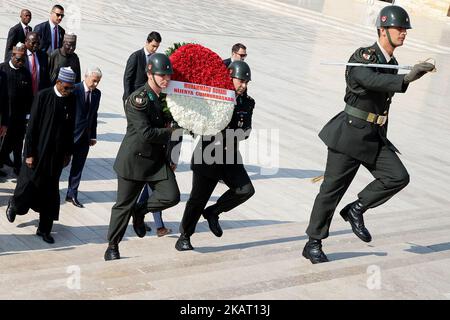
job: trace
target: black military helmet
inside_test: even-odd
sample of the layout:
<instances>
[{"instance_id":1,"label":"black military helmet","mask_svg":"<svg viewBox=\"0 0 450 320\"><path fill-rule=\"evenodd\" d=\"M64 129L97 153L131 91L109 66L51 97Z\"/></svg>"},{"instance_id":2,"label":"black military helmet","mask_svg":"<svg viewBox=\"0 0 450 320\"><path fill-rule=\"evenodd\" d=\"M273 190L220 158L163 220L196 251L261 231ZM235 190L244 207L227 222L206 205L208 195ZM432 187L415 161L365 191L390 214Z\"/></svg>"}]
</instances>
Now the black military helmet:
<instances>
[{"instance_id":1,"label":"black military helmet","mask_svg":"<svg viewBox=\"0 0 450 320\"><path fill-rule=\"evenodd\" d=\"M242 61L234 61L229 65L228 69L232 70L231 71L231 77L233 78L237 78L242 80L249 81L251 80L251 72L250 68L246 62Z\"/></svg>"},{"instance_id":2,"label":"black military helmet","mask_svg":"<svg viewBox=\"0 0 450 320\"><path fill-rule=\"evenodd\" d=\"M405 9L399 6L394 5L390 5L383 8L380 12L377 19L376 25L377 29L388 27L398 27L408 29L412 29L410 22L409 16Z\"/></svg>"},{"instance_id":3,"label":"black military helmet","mask_svg":"<svg viewBox=\"0 0 450 320\"><path fill-rule=\"evenodd\" d=\"M169 75L173 74L173 71L171 62L169 58L164 54L160 53L156 53L151 55L149 59L148 66L152 65L150 70L149 70L151 74L164 75Z\"/></svg>"}]
</instances>

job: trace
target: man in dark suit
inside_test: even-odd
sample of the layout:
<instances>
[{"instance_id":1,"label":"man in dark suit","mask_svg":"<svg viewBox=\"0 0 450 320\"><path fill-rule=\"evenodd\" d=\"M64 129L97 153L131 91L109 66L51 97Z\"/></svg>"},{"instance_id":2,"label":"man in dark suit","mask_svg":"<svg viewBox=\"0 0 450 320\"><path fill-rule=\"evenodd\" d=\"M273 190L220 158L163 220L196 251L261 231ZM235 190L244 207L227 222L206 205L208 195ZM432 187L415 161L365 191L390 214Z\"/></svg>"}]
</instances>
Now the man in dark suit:
<instances>
[{"instance_id":1,"label":"man in dark suit","mask_svg":"<svg viewBox=\"0 0 450 320\"><path fill-rule=\"evenodd\" d=\"M327 238L334 211L351 183L361 165L368 169L375 179L358 194L357 200L346 205L339 214L349 222L354 233L364 242L370 242L372 238L364 223L363 214L368 209L377 207L387 201L409 183L409 174L395 152L399 152L387 138L387 123L389 109L393 95L397 92L404 93L411 82L417 80L426 73L434 69L434 65L424 62L415 65L409 74L398 75L396 69L360 67L347 67L346 74L347 85L345 99L346 105L345 109L329 121L318 135L328 147L328 155L324 179L314 203L307 232L309 239L303 250L303 256L315 264L329 261L322 249L321 240ZM349 63L380 64L398 65L393 53L395 48L403 45L407 32L411 27L408 14L402 7L390 5L380 11L377 24L379 38L377 42L370 47L358 49L350 58Z\"/></svg>"},{"instance_id":2,"label":"man in dark suit","mask_svg":"<svg viewBox=\"0 0 450 320\"><path fill-rule=\"evenodd\" d=\"M150 58L148 68L148 82L129 96L125 104L125 112L127 119L127 130L118 152L114 165L114 169L118 176L117 200L111 211L111 217L108 234L108 240L109 244L104 256L105 261L120 259L119 244L124 235L131 216L133 217L133 226L136 233L139 237L144 237L146 233L144 218L146 213L164 210L177 204L180 200L180 194L174 174L166 157L167 147L175 127L166 128L162 108L158 98L163 88L167 88L173 71L169 58L165 54L155 53ZM141 205L135 205L140 193L145 184L149 184L153 192L147 202Z\"/></svg>"},{"instance_id":3,"label":"man in dark suit","mask_svg":"<svg viewBox=\"0 0 450 320\"><path fill-rule=\"evenodd\" d=\"M227 66L225 67L229 67L230 64L235 61L244 61L247 56L246 50L246 46L240 43L237 43L232 46L231 55L231 57L224 60L223 59L223 63Z\"/></svg>"},{"instance_id":4,"label":"man in dark suit","mask_svg":"<svg viewBox=\"0 0 450 320\"><path fill-rule=\"evenodd\" d=\"M124 103L130 94L135 91L139 88L143 86L147 81L147 76L146 67L148 63L150 56L156 52L162 40L161 36L157 31L153 31L147 36L147 41L144 47L134 52L128 59L125 70L123 80L124 90L123 99Z\"/></svg>"},{"instance_id":5,"label":"man in dark suit","mask_svg":"<svg viewBox=\"0 0 450 320\"><path fill-rule=\"evenodd\" d=\"M65 200L80 208L84 207L78 200L78 189L80 182L82 173L90 147L96 145L97 115L101 97L101 91L97 87L102 77L102 73L100 69L96 67L94 68L88 68L85 75L85 79L83 82L76 84L74 92L76 99L76 113L74 135L74 140L73 155L69 178L67 195Z\"/></svg>"},{"instance_id":6,"label":"man in dark suit","mask_svg":"<svg viewBox=\"0 0 450 320\"><path fill-rule=\"evenodd\" d=\"M42 90L51 86L49 75L48 64L48 58L47 54L39 50L40 39L39 35L35 32L30 32L27 36L25 41L25 45L27 49L26 54L26 61L25 66L29 71L31 75L33 94L35 97L38 91Z\"/></svg>"},{"instance_id":7,"label":"man in dark suit","mask_svg":"<svg viewBox=\"0 0 450 320\"><path fill-rule=\"evenodd\" d=\"M221 237L223 233L219 223L219 215L224 212L228 212L248 200L255 192L254 188L242 162L242 158L239 149L239 142L247 138L251 130L253 110L256 102L247 93L247 86L251 78L251 72L248 64L243 61L234 61L229 67L236 94L236 104L234 108L232 119L224 130L213 137L203 137L197 145L192 157L191 166L193 173L192 189L188 199L180 226L180 236L174 247L179 251L193 250L190 240L195 231L196 226L201 215L207 220L211 231L216 237ZM230 188L211 206L206 206L220 179Z\"/></svg>"},{"instance_id":8,"label":"man in dark suit","mask_svg":"<svg viewBox=\"0 0 450 320\"><path fill-rule=\"evenodd\" d=\"M20 15L21 21L16 25L11 28L8 33L6 46L5 51L5 62L10 60L13 47L19 42L24 43L27 34L33 30L29 24L32 18L32 15L30 11L26 9L22 9Z\"/></svg>"},{"instance_id":9,"label":"man in dark suit","mask_svg":"<svg viewBox=\"0 0 450 320\"><path fill-rule=\"evenodd\" d=\"M64 17L64 8L60 5L54 5L50 13L50 17L48 21L43 22L35 26L35 30L40 36L40 50L44 52L49 56L55 50L62 47L65 31L65 30L59 25Z\"/></svg>"},{"instance_id":10,"label":"man in dark suit","mask_svg":"<svg viewBox=\"0 0 450 320\"><path fill-rule=\"evenodd\" d=\"M23 43L18 43L13 49L10 61L0 64L0 72L6 75L8 89L9 107L9 112L8 130L2 144L0 152L0 165L5 164L14 168L14 173L18 176L22 162L22 150L26 127L26 117L30 112L33 100L32 85L30 74L24 66L25 64L26 48ZM14 157L14 162L11 161L10 156L11 151Z\"/></svg>"}]
</instances>

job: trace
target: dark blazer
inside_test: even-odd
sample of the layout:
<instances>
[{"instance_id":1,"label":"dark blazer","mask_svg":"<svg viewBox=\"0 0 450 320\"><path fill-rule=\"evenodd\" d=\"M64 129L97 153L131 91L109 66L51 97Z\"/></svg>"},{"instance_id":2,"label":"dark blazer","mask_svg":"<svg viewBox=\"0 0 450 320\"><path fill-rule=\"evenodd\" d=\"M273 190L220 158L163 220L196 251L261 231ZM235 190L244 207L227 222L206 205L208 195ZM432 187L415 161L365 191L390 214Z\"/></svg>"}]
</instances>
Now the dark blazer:
<instances>
[{"instance_id":1,"label":"dark blazer","mask_svg":"<svg viewBox=\"0 0 450 320\"><path fill-rule=\"evenodd\" d=\"M128 180L147 181L156 181L168 179L168 170L170 170L166 156L167 144L171 136L172 129L166 128L161 105L156 95L146 82L146 84L130 95L125 104L125 112L127 119L127 130L118 152L114 165L114 169L119 176Z\"/></svg>"},{"instance_id":2,"label":"dark blazer","mask_svg":"<svg viewBox=\"0 0 450 320\"><path fill-rule=\"evenodd\" d=\"M35 54L39 62L40 69L38 90L42 90L51 86L49 75L48 61L48 57L47 54L39 50L37 50ZM26 55L26 60L25 67L29 70L31 75L31 69L30 71L29 66L28 55Z\"/></svg>"},{"instance_id":3,"label":"dark blazer","mask_svg":"<svg viewBox=\"0 0 450 320\"><path fill-rule=\"evenodd\" d=\"M231 58L226 58L228 59L223 60L223 62L227 68L228 68L231 63Z\"/></svg>"},{"instance_id":4,"label":"dark blazer","mask_svg":"<svg viewBox=\"0 0 450 320\"><path fill-rule=\"evenodd\" d=\"M49 55L51 54L52 48L52 39L51 35L52 35L49 21L45 21L35 26L35 32L37 32L40 36L40 50ZM61 48L62 46L63 41L65 32L65 29L58 25L58 34L59 38L58 40L59 46L57 47Z\"/></svg>"},{"instance_id":5,"label":"dark blazer","mask_svg":"<svg viewBox=\"0 0 450 320\"><path fill-rule=\"evenodd\" d=\"M141 87L146 83L148 79L146 71L146 56L143 48L136 51L130 55L127 62L124 74L123 82L124 88L123 101L125 102L129 95Z\"/></svg>"},{"instance_id":6,"label":"dark blazer","mask_svg":"<svg viewBox=\"0 0 450 320\"><path fill-rule=\"evenodd\" d=\"M382 143L397 153L398 151L387 138L387 124L380 126L352 116L342 111L329 121L320 132L319 136L329 148L330 148L360 161L368 163L374 163ZM347 81L347 88L344 100L347 104L364 111L374 113L380 115L388 115L389 109L393 95L397 92L405 92L408 86L404 84L403 80L405 75L398 75L396 69L389 69L361 67L348 67L347 72L348 76ZM356 59L358 53L361 49L365 52L363 56L367 59L371 56L377 60L373 63L384 64L388 64L381 50L376 43L370 47L358 49L350 58L348 62L365 62ZM389 63L393 65L398 65L394 57Z\"/></svg>"},{"instance_id":7,"label":"dark blazer","mask_svg":"<svg viewBox=\"0 0 450 320\"><path fill-rule=\"evenodd\" d=\"M5 51L5 60L3 61L9 61L11 57L13 47L19 42L25 43L25 34L21 23L19 22L18 24L10 28L10 29L8 33L6 46ZM29 33L30 31L31 33L32 29L29 25L30 29Z\"/></svg>"},{"instance_id":8,"label":"dark blazer","mask_svg":"<svg viewBox=\"0 0 450 320\"><path fill-rule=\"evenodd\" d=\"M86 129L88 134L89 139L96 139L97 133L97 122L98 110L100 102L101 96L101 91L97 89L93 90L91 94L91 101L89 110L86 109L85 98L85 91L84 86L83 82L76 84L74 94L76 97L76 113L75 118L74 141L75 144L82 136Z\"/></svg>"}]
</instances>

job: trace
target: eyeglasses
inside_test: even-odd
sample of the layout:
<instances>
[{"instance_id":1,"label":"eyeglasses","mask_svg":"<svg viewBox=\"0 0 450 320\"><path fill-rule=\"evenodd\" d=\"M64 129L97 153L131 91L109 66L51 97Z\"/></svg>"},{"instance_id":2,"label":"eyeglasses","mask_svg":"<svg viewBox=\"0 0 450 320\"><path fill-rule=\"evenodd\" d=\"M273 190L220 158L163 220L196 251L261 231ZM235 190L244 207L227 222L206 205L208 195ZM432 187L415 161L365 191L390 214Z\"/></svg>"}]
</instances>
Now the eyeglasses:
<instances>
[{"instance_id":1,"label":"eyeglasses","mask_svg":"<svg viewBox=\"0 0 450 320\"><path fill-rule=\"evenodd\" d=\"M242 58L248 57L247 56L247 54L243 54L235 53L238 55Z\"/></svg>"},{"instance_id":2,"label":"eyeglasses","mask_svg":"<svg viewBox=\"0 0 450 320\"><path fill-rule=\"evenodd\" d=\"M60 13L55 12L53 11L54 14L58 17L64 18L65 15Z\"/></svg>"}]
</instances>

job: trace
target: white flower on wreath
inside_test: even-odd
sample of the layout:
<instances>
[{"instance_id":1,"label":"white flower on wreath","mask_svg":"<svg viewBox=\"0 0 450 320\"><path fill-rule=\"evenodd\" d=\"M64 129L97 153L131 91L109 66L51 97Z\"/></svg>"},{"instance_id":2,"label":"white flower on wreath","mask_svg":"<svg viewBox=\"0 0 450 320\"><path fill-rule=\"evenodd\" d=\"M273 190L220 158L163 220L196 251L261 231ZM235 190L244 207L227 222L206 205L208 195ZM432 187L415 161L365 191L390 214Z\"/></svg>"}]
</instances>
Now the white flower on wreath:
<instances>
[{"instance_id":1,"label":"white flower on wreath","mask_svg":"<svg viewBox=\"0 0 450 320\"><path fill-rule=\"evenodd\" d=\"M218 101L173 94L168 94L166 98L167 105L175 121L182 127L196 134L203 135L215 135L224 129L230 122L233 114L234 106L233 102Z\"/></svg>"}]
</instances>

